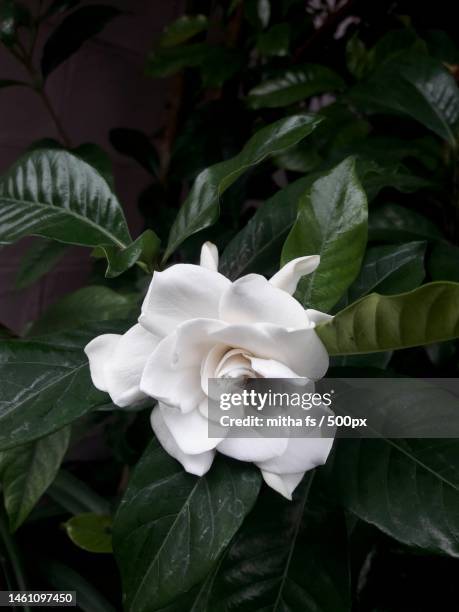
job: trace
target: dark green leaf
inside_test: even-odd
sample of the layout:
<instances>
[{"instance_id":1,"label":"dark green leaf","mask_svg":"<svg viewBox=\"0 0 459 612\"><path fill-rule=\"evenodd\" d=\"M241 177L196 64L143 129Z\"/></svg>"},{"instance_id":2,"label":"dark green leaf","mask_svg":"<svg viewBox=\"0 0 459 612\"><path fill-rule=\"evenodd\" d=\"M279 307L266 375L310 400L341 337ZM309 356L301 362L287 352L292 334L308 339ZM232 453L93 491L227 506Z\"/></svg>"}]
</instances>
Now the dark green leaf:
<instances>
[{"instance_id":1,"label":"dark green leaf","mask_svg":"<svg viewBox=\"0 0 459 612\"><path fill-rule=\"evenodd\" d=\"M250 24L257 29L265 29L269 23L271 12L271 7L270 0L245 0L244 5L245 15Z\"/></svg>"},{"instance_id":2,"label":"dark green leaf","mask_svg":"<svg viewBox=\"0 0 459 612\"><path fill-rule=\"evenodd\" d=\"M136 263L148 273L152 273L153 265L158 255L160 247L160 240L152 230L149 229L144 232L133 242L129 246L122 250L116 247L104 246L98 247L92 255L97 256L101 253L107 258L108 262L106 277L111 278L118 276Z\"/></svg>"},{"instance_id":3,"label":"dark green leaf","mask_svg":"<svg viewBox=\"0 0 459 612\"><path fill-rule=\"evenodd\" d=\"M49 272L53 268L66 252L68 247L62 243L44 239L37 238L24 255L17 273L15 285L17 289L22 289L34 283Z\"/></svg>"},{"instance_id":4,"label":"dark green leaf","mask_svg":"<svg viewBox=\"0 0 459 612\"><path fill-rule=\"evenodd\" d=\"M330 485L348 509L364 520L375 525L396 539L409 545L459 557L459 523L457 509L459 502L459 441L447 439L383 440L368 439L338 440L332 464ZM445 400L432 394L431 399L432 406ZM409 409L406 396L403 410ZM417 400L410 392L411 401ZM425 389L420 396L425 399Z\"/></svg>"},{"instance_id":5,"label":"dark green leaf","mask_svg":"<svg viewBox=\"0 0 459 612\"><path fill-rule=\"evenodd\" d=\"M170 232L168 245L164 257L165 261L184 240L193 234L215 223L219 215L219 200L224 191L229 187L245 172L251 167L259 163L269 156L295 144L308 135L320 123L321 119L310 115L298 115L282 119L258 131L247 143L243 149L237 156L206 169L199 174L188 197L181 207Z\"/></svg>"},{"instance_id":6,"label":"dark green leaf","mask_svg":"<svg viewBox=\"0 0 459 612\"><path fill-rule=\"evenodd\" d=\"M115 520L113 546L122 574L125 596L125 610L132 612L153 612L169 606L182 595L205 578L255 502L260 486L259 472L252 466L237 462L229 462L219 457L208 474L200 478L190 475L154 441L147 449L135 469Z\"/></svg>"},{"instance_id":7,"label":"dark green leaf","mask_svg":"<svg viewBox=\"0 0 459 612\"><path fill-rule=\"evenodd\" d=\"M45 11L44 18L49 17L53 15L57 15L62 13L73 8L79 4L79 0L54 0L50 5L46 12Z\"/></svg>"},{"instance_id":8,"label":"dark green leaf","mask_svg":"<svg viewBox=\"0 0 459 612\"><path fill-rule=\"evenodd\" d=\"M30 10L22 3L16 0L3 0L0 6L0 42L4 44L7 47L13 47L17 41L17 32L18 28L29 25L31 20Z\"/></svg>"},{"instance_id":9,"label":"dark green leaf","mask_svg":"<svg viewBox=\"0 0 459 612\"><path fill-rule=\"evenodd\" d=\"M267 274L274 273L278 270L278 264L283 243L296 218L298 203L300 198L311 184L313 179L306 177L298 180L279 191L262 205L242 230L232 239L223 252L220 259L219 268L223 274L233 280L245 274L255 272Z\"/></svg>"},{"instance_id":10,"label":"dark green leaf","mask_svg":"<svg viewBox=\"0 0 459 612\"><path fill-rule=\"evenodd\" d=\"M316 94L332 91L341 88L344 84L340 76L325 66L309 64L304 66L294 67L277 77L264 82L249 91L247 101L251 108L281 107L290 105Z\"/></svg>"},{"instance_id":11,"label":"dark green leaf","mask_svg":"<svg viewBox=\"0 0 459 612\"><path fill-rule=\"evenodd\" d=\"M428 260L427 268L433 281L448 281L459 282L459 247L446 243L439 243L434 246Z\"/></svg>"},{"instance_id":12,"label":"dark green leaf","mask_svg":"<svg viewBox=\"0 0 459 612\"><path fill-rule=\"evenodd\" d=\"M402 242L407 240L420 239L424 239L437 240L442 238L441 232L438 229L430 220L416 212L398 205L390 203L379 207L373 210L369 218L369 239L377 241Z\"/></svg>"},{"instance_id":13,"label":"dark green leaf","mask_svg":"<svg viewBox=\"0 0 459 612\"><path fill-rule=\"evenodd\" d=\"M433 186L433 181L414 174L410 171L402 163L390 164L386 164L377 163L371 160L359 157L357 160L357 170L363 184L369 200L373 200L383 188L392 187L404 193L409 193L414 192L420 189Z\"/></svg>"},{"instance_id":14,"label":"dark green leaf","mask_svg":"<svg viewBox=\"0 0 459 612\"><path fill-rule=\"evenodd\" d=\"M297 219L285 243L282 253L282 264L301 256L318 254L321 258L318 268L311 274L301 280L297 292L298 298L305 306L325 311L333 307L356 277L359 272L366 244L367 234L367 205L366 198L355 171L355 164L353 158L348 158L329 172L315 181L300 202Z\"/></svg>"},{"instance_id":15,"label":"dark green leaf","mask_svg":"<svg viewBox=\"0 0 459 612\"><path fill-rule=\"evenodd\" d=\"M64 428L50 435L39 439L32 443L9 450L0 452L0 481L2 485L5 505L9 517L10 527L13 532L22 524L56 476L69 444L70 428Z\"/></svg>"},{"instance_id":16,"label":"dark green leaf","mask_svg":"<svg viewBox=\"0 0 459 612\"><path fill-rule=\"evenodd\" d=\"M109 513L110 509L108 502L92 490L83 482L79 480L69 472L61 469L56 478L48 490L47 494L66 511L74 515L90 512L101 515L105 515Z\"/></svg>"},{"instance_id":17,"label":"dark green leaf","mask_svg":"<svg viewBox=\"0 0 459 612\"><path fill-rule=\"evenodd\" d=\"M97 34L115 17L122 13L117 8L107 5L91 5L79 8L63 19L63 20L52 33L44 45L41 63L41 68L44 79L62 63L65 61L81 47L83 43Z\"/></svg>"},{"instance_id":18,"label":"dark green leaf","mask_svg":"<svg viewBox=\"0 0 459 612\"><path fill-rule=\"evenodd\" d=\"M71 150L73 153L83 159L87 163L98 171L106 181L112 190L114 186L113 170L110 158L106 151L99 146L93 143L84 143Z\"/></svg>"},{"instance_id":19,"label":"dark green leaf","mask_svg":"<svg viewBox=\"0 0 459 612\"><path fill-rule=\"evenodd\" d=\"M201 14L196 15L183 15L171 24L166 27L159 41L160 46L165 47L172 47L182 43L192 38L197 34L207 29L208 25L208 20L206 16Z\"/></svg>"},{"instance_id":20,"label":"dark green leaf","mask_svg":"<svg viewBox=\"0 0 459 612\"><path fill-rule=\"evenodd\" d=\"M287 501L272 491L264 491L254 509L226 553L208 589L206 610L217 612L264 610L275 612L348 612L350 608L350 578L347 553L347 535L343 512L332 507L319 497L317 487L310 488L313 473L308 473L295 493L293 502Z\"/></svg>"},{"instance_id":21,"label":"dark green leaf","mask_svg":"<svg viewBox=\"0 0 459 612\"><path fill-rule=\"evenodd\" d=\"M27 86L27 83L21 81L6 79L0 79L0 89L15 86Z\"/></svg>"},{"instance_id":22,"label":"dark green leaf","mask_svg":"<svg viewBox=\"0 0 459 612\"><path fill-rule=\"evenodd\" d=\"M75 545L87 551L95 553L112 553L112 538L111 534L112 518L108 515L100 515L93 513L85 513L73 517L64 524L67 534Z\"/></svg>"},{"instance_id":23,"label":"dark green leaf","mask_svg":"<svg viewBox=\"0 0 459 612\"><path fill-rule=\"evenodd\" d=\"M28 587L25 575L22 558L16 542L16 538L10 533L7 516L0 497L0 568L5 579L6 586L11 590L26 590ZM31 612L30 606L25 606L21 609L25 612Z\"/></svg>"},{"instance_id":24,"label":"dark green leaf","mask_svg":"<svg viewBox=\"0 0 459 612\"><path fill-rule=\"evenodd\" d=\"M424 265L425 242L411 242L398 246L390 246L392 245L373 247L367 251L359 275L349 289L347 303L351 303L363 296L371 292L386 294L395 294L411 290L419 286L425 278Z\"/></svg>"},{"instance_id":25,"label":"dark green leaf","mask_svg":"<svg viewBox=\"0 0 459 612\"><path fill-rule=\"evenodd\" d=\"M36 150L26 155L15 164L0 181L0 242L6 243L13 242L26 235L37 235L74 245L116 247L116 249L107 249L108 254L118 253L118 249L124 249L132 244L125 218L121 206L103 178L96 170L79 158L64 151L56 150Z\"/></svg>"},{"instance_id":26,"label":"dark green leaf","mask_svg":"<svg viewBox=\"0 0 459 612\"><path fill-rule=\"evenodd\" d=\"M144 169L152 175L157 176L159 164L159 160L157 152L150 140L144 133L138 130L126 128L115 128L110 131L110 141L112 145L118 152L131 158L138 162Z\"/></svg>"},{"instance_id":27,"label":"dark green leaf","mask_svg":"<svg viewBox=\"0 0 459 612\"><path fill-rule=\"evenodd\" d=\"M88 323L117 319L127 319L137 305L137 297L122 295L107 287L94 285L85 287L65 296L49 308L33 325L29 331L28 335L41 335L53 333L64 330L78 328Z\"/></svg>"},{"instance_id":28,"label":"dark green leaf","mask_svg":"<svg viewBox=\"0 0 459 612\"><path fill-rule=\"evenodd\" d=\"M40 557L38 564L39 572L54 589L61 591L76 591L77 595L78 608L84 612L115 612L115 608L82 576L69 567L53 559L45 558Z\"/></svg>"},{"instance_id":29,"label":"dark green leaf","mask_svg":"<svg viewBox=\"0 0 459 612\"><path fill-rule=\"evenodd\" d=\"M410 292L394 296L382 296L375 293L362 298L336 315L333 320L318 325L316 330L330 355L341 355L393 350L422 345L453 339L459 337L459 283L435 282L420 287Z\"/></svg>"},{"instance_id":30,"label":"dark green leaf","mask_svg":"<svg viewBox=\"0 0 459 612\"><path fill-rule=\"evenodd\" d=\"M165 77L176 73L185 68L194 67L201 65L211 52L211 47L206 43L196 43L183 46L159 49L149 56L146 70L149 75L153 77Z\"/></svg>"},{"instance_id":31,"label":"dark green leaf","mask_svg":"<svg viewBox=\"0 0 459 612\"><path fill-rule=\"evenodd\" d=\"M0 384L2 391L2 401L0 405L0 449L5 450L37 439L60 429L106 401L106 395L96 390L92 384L87 359L82 349L96 334L117 329L114 325L101 326L90 330L73 332L30 341L20 340L8 340L0 342Z\"/></svg>"},{"instance_id":32,"label":"dark green leaf","mask_svg":"<svg viewBox=\"0 0 459 612\"><path fill-rule=\"evenodd\" d=\"M368 82L357 85L351 93L352 99L361 107L374 112L383 112L387 111L405 114L418 121L455 147L457 140L457 124L459 117L459 92L453 76L447 72L441 63L427 56L416 54L408 54L385 64L370 78Z\"/></svg>"},{"instance_id":33,"label":"dark green leaf","mask_svg":"<svg viewBox=\"0 0 459 612\"><path fill-rule=\"evenodd\" d=\"M258 36L257 43L257 47L260 54L267 56L286 56L289 50L290 36L290 25L287 23L278 23L265 32L263 32Z\"/></svg>"}]
</instances>

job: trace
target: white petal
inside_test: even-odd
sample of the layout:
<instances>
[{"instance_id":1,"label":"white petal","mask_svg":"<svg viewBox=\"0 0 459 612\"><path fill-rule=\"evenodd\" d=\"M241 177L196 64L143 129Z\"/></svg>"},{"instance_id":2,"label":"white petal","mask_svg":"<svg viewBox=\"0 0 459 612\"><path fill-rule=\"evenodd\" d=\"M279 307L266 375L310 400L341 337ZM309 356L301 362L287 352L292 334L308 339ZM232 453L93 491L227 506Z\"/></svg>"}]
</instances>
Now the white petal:
<instances>
[{"instance_id":1,"label":"white petal","mask_svg":"<svg viewBox=\"0 0 459 612\"><path fill-rule=\"evenodd\" d=\"M209 387L208 382L210 378L217 378L216 370L223 356L229 349L228 345L220 344L215 344L210 350L204 359L201 364L201 387L205 394L209 394Z\"/></svg>"},{"instance_id":2,"label":"white petal","mask_svg":"<svg viewBox=\"0 0 459 612\"><path fill-rule=\"evenodd\" d=\"M208 422L197 409L185 414L174 408L161 404L160 407L163 419L179 448L186 454L199 454L214 449L223 438L210 438L208 430Z\"/></svg>"},{"instance_id":3,"label":"white petal","mask_svg":"<svg viewBox=\"0 0 459 612\"><path fill-rule=\"evenodd\" d=\"M253 369L261 376L265 378L301 378L299 375L284 364L272 359L262 359L254 357L249 357Z\"/></svg>"},{"instance_id":4,"label":"white petal","mask_svg":"<svg viewBox=\"0 0 459 612\"><path fill-rule=\"evenodd\" d=\"M291 501L292 495L295 489L301 481L304 475L304 472L280 475L264 470L262 470L262 475L267 485Z\"/></svg>"},{"instance_id":5,"label":"white petal","mask_svg":"<svg viewBox=\"0 0 459 612\"><path fill-rule=\"evenodd\" d=\"M334 318L333 317L333 316L314 309L307 309L306 314L309 320L310 321L315 324L324 323Z\"/></svg>"},{"instance_id":6,"label":"white petal","mask_svg":"<svg viewBox=\"0 0 459 612\"><path fill-rule=\"evenodd\" d=\"M229 280L217 272L209 270L203 267L189 264L176 264L162 272L155 272L148 291L143 303L139 323L151 332L163 337L171 333L179 324L191 319L200 318L218 318L218 305L222 294L231 284Z\"/></svg>"},{"instance_id":7,"label":"white petal","mask_svg":"<svg viewBox=\"0 0 459 612\"><path fill-rule=\"evenodd\" d=\"M165 403L178 408L183 412L189 412L198 406L203 397L203 393L200 384L200 370L199 365L192 367L177 368L174 361L176 356L175 350L177 339L175 334L171 334L160 342L156 349L147 361L141 377L140 386L142 392Z\"/></svg>"},{"instance_id":8,"label":"white petal","mask_svg":"<svg viewBox=\"0 0 459 612\"><path fill-rule=\"evenodd\" d=\"M300 278L311 273L317 268L320 262L320 256L316 255L301 257L292 260L285 265L271 278L269 282L276 287L283 290L292 296L295 291Z\"/></svg>"},{"instance_id":9,"label":"white petal","mask_svg":"<svg viewBox=\"0 0 459 612\"><path fill-rule=\"evenodd\" d=\"M100 390L106 392L108 391L105 376L105 366L113 352L121 337L121 334L105 334L96 337L86 345L84 350L88 358L92 381L95 387Z\"/></svg>"},{"instance_id":10,"label":"white petal","mask_svg":"<svg viewBox=\"0 0 459 612\"><path fill-rule=\"evenodd\" d=\"M289 328L303 328L309 325L308 319L302 306L292 297L285 292L275 287L260 275L250 274L235 281L222 295L219 308L220 318L225 321L236 324L246 324L260 322L266 322Z\"/></svg>"},{"instance_id":11,"label":"white petal","mask_svg":"<svg viewBox=\"0 0 459 612\"><path fill-rule=\"evenodd\" d=\"M259 468L277 474L290 474L294 473L305 472L325 463L330 452L333 442L333 438L295 438L293 437L288 440L288 444L284 454L276 458L257 463Z\"/></svg>"},{"instance_id":12,"label":"white petal","mask_svg":"<svg viewBox=\"0 0 459 612\"><path fill-rule=\"evenodd\" d=\"M196 408L205 395L201 387L201 365L209 351L217 343L210 333L224 326L222 322L209 319L198 319L188 321L178 326L176 331L162 340L146 363L141 380L140 387L143 392L165 403L178 408L183 412L188 412Z\"/></svg>"},{"instance_id":13,"label":"white petal","mask_svg":"<svg viewBox=\"0 0 459 612\"><path fill-rule=\"evenodd\" d=\"M97 387L109 393L113 402L119 406L124 407L142 400L146 397L144 393L140 391L140 381L142 373L148 358L154 351L158 343L158 338L137 324L132 327L123 336L109 334L97 337L86 346L85 351L89 359L91 374Z\"/></svg>"},{"instance_id":14,"label":"white petal","mask_svg":"<svg viewBox=\"0 0 459 612\"><path fill-rule=\"evenodd\" d=\"M288 444L288 438L268 438L256 433L254 429L253 437L241 438L226 437L217 447L218 451L226 455L239 460L249 462L262 462L270 460L275 461L275 459L284 453Z\"/></svg>"},{"instance_id":15,"label":"white petal","mask_svg":"<svg viewBox=\"0 0 459 612\"><path fill-rule=\"evenodd\" d=\"M184 453L180 449L176 443L163 419L159 406L156 406L152 412L151 417L151 425L158 440L167 453L180 462L186 471L197 476L202 476L210 469L215 455L215 451L211 450L200 454L188 455Z\"/></svg>"},{"instance_id":16,"label":"white petal","mask_svg":"<svg viewBox=\"0 0 459 612\"><path fill-rule=\"evenodd\" d=\"M202 245L200 259L200 266L204 267L210 270L217 271L218 269L219 256L218 251L216 245L208 241Z\"/></svg>"},{"instance_id":17,"label":"white petal","mask_svg":"<svg viewBox=\"0 0 459 612\"><path fill-rule=\"evenodd\" d=\"M242 348L253 355L266 359L272 359L285 365L300 376L315 380L322 378L328 369L329 361L329 356L322 342L313 328L307 329L288 330L282 327L265 323L257 323L250 325L228 325L214 332L210 332L210 336L217 342L224 343L234 347Z\"/></svg>"}]
</instances>

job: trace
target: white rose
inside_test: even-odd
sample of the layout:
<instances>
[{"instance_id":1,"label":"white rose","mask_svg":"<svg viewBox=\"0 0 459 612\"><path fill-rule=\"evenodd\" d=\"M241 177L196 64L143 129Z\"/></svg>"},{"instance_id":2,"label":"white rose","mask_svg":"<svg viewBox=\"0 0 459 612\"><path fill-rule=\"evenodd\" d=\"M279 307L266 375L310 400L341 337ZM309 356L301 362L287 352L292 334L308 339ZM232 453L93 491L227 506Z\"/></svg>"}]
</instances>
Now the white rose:
<instances>
[{"instance_id":1,"label":"white rose","mask_svg":"<svg viewBox=\"0 0 459 612\"><path fill-rule=\"evenodd\" d=\"M108 392L115 404L124 407L150 396L159 400L151 415L152 428L165 450L182 464L186 471L198 475L204 475L211 466L216 450L235 459L253 462L259 467L267 484L289 499L307 470L325 463L333 442L332 438L208 438L207 407L208 379L223 377L305 378L315 380L323 377L328 368L330 357L314 329L316 323L330 316L314 310L306 310L292 296L301 277L314 271L319 263L319 256L302 257L288 263L268 281L260 275L250 274L232 282L218 272L218 251L214 244L205 243L202 248L200 265L176 264L161 272L155 272L143 304L139 322L123 335L107 334L95 338L85 348L93 381L98 389Z\"/></svg>"}]
</instances>

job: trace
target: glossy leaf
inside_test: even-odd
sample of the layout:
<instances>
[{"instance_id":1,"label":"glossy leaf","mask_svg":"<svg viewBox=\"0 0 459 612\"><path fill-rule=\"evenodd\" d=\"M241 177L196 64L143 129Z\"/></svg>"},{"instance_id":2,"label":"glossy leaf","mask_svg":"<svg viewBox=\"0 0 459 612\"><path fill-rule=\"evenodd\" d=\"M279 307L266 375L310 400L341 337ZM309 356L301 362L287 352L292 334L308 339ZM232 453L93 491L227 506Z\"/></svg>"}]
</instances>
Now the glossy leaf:
<instances>
[{"instance_id":1,"label":"glossy leaf","mask_svg":"<svg viewBox=\"0 0 459 612\"><path fill-rule=\"evenodd\" d=\"M261 162L267 157L291 146L303 139L319 125L321 119L310 115L296 115L278 121L259 130L247 143L241 152L237 156L206 169L199 174L190 193L180 209L170 232L168 245L164 257L165 261L184 240L193 234L215 223L219 215L219 200L222 194L245 172L251 167Z\"/></svg>"},{"instance_id":2,"label":"glossy leaf","mask_svg":"<svg viewBox=\"0 0 459 612\"><path fill-rule=\"evenodd\" d=\"M40 573L53 588L59 591L77 591L78 608L85 612L115 612L115 608L82 576L70 567L59 562L54 559L39 557L39 561L38 565Z\"/></svg>"},{"instance_id":3,"label":"glossy leaf","mask_svg":"<svg viewBox=\"0 0 459 612\"><path fill-rule=\"evenodd\" d=\"M459 444L457 440L445 439L378 440L374 439L338 440L331 466L330 487L349 510L364 520L375 525L397 540L411 546L459 557L459 522L456 509L459 502Z\"/></svg>"},{"instance_id":4,"label":"glossy leaf","mask_svg":"<svg viewBox=\"0 0 459 612\"><path fill-rule=\"evenodd\" d=\"M280 76L261 83L249 91L247 101L251 108L271 108L287 106L316 94L332 91L341 88L344 84L340 76L325 66L311 64L292 68Z\"/></svg>"},{"instance_id":5,"label":"glossy leaf","mask_svg":"<svg viewBox=\"0 0 459 612\"><path fill-rule=\"evenodd\" d=\"M68 471L61 469L54 481L48 490L47 494L66 511L74 515L85 513L94 513L100 515L107 515L110 511L110 506L106 499L100 496L85 483L78 479Z\"/></svg>"},{"instance_id":6,"label":"glossy leaf","mask_svg":"<svg viewBox=\"0 0 459 612\"><path fill-rule=\"evenodd\" d=\"M278 263L283 243L296 218L298 203L300 198L310 186L313 179L306 177L298 180L279 191L262 205L241 231L232 239L223 252L220 259L219 270L226 276L233 280L248 273L255 272L267 274L278 270Z\"/></svg>"},{"instance_id":7,"label":"glossy leaf","mask_svg":"<svg viewBox=\"0 0 459 612\"><path fill-rule=\"evenodd\" d=\"M359 84L351 93L352 99L362 108L375 112L389 111L408 115L454 146L457 142L457 123L459 119L459 91L453 77L439 61L417 53L397 57L393 62L387 62L365 83Z\"/></svg>"},{"instance_id":8,"label":"glossy leaf","mask_svg":"<svg viewBox=\"0 0 459 612\"><path fill-rule=\"evenodd\" d=\"M78 328L88 323L117 319L127 319L136 307L136 296L128 296L120 294L107 287L94 285L85 287L65 296L49 308L45 312L32 326L28 333L29 336L43 335L64 330Z\"/></svg>"},{"instance_id":9,"label":"glossy leaf","mask_svg":"<svg viewBox=\"0 0 459 612\"><path fill-rule=\"evenodd\" d=\"M301 280L297 292L298 299L307 307L325 311L333 307L359 273L367 238L367 206L366 197L356 174L354 159L348 158L329 172L315 181L300 202L297 219L285 243L282 253L282 264L301 256L318 254L321 258L318 268L311 274Z\"/></svg>"},{"instance_id":10,"label":"glossy leaf","mask_svg":"<svg viewBox=\"0 0 459 612\"><path fill-rule=\"evenodd\" d=\"M86 41L100 32L112 19L121 14L117 8L107 5L92 5L79 8L67 16L63 20L50 35L43 48L43 53L41 63L41 68L44 79L61 64L77 51L82 45Z\"/></svg>"},{"instance_id":11,"label":"glossy leaf","mask_svg":"<svg viewBox=\"0 0 459 612\"><path fill-rule=\"evenodd\" d=\"M8 340L0 342L0 385L2 389L2 401L0 405L0 450L8 449L37 439L60 429L106 401L106 395L96 390L92 384L86 357L82 348L98 333L116 330L115 325L107 326L99 325L95 328L87 331L76 331L35 340Z\"/></svg>"},{"instance_id":12,"label":"glossy leaf","mask_svg":"<svg viewBox=\"0 0 459 612\"><path fill-rule=\"evenodd\" d=\"M3 489L5 507L8 514L11 530L15 531L24 521L54 479L69 445L70 428L65 428L29 444L5 451L0 451L0 479Z\"/></svg>"},{"instance_id":13,"label":"glossy leaf","mask_svg":"<svg viewBox=\"0 0 459 612\"><path fill-rule=\"evenodd\" d=\"M152 273L154 263L159 253L160 245L160 240L153 230L148 229L144 232L127 247L121 250L116 247L106 246L99 246L92 255L97 256L101 253L105 256L108 262L106 277L111 278L118 276L136 263L148 273Z\"/></svg>"},{"instance_id":14,"label":"glossy leaf","mask_svg":"<svg viewBox=\"0 0 459 612\"><path fill-rule=\"evenodd\" d=\"M182 595L205 578L255 502L260 484L259 472L250 465L218 458L208 474L200 478L190 475L154 441L149 446L134 471L114 522L113 544L116 557L121 570L125 595L125 609L129 612L152 612L170 606Z\"/></svg>"},{"instance_id":15,"label":"glossy leaf","mask_svg":"<svg viewBox=\"0 0 459 612\"><path fill-rule=\"evenodd\" d=\"M343 513L324 502L311 484L313 473L308 473L295 493L293 502L287 501L272 491L264 490L257 504L230 546L211 581L204 599L206 603L205 607L199 608L214 612L265 610L280 612L312 611L317 612L348 612L350 608L350 578L347 554L347 534Z\"/></svg>"},{"instance_id":16,"label":"glossy leaf","mask_svg":"<svg viewBox=\"0 0 459 612\"><path fill-rule=\"evenodd\" d=\"M409 240L420 239L424 239L437 240L442 238L442 234L439 230L429 219L414 211L396 204L389 203L379 207L373 210L369 218L369 239L377 241L402 242Z\"/></svg>"},{"instance_id":17,"label":"glossy leaf","mask_svg":"<svg viewBox=\"0 0 459 612\"><path fill-rule=\"evenodd\" d=\"M112 538L111 534L112 518L108 515L100 515L92 513L85 513L73 517L67 521L64 525L67 534L75 545L87 551L95 553L112 553Z\"/></svg>"},{"instance_id":18,"label":"glossy leaf","mask_svg":"<svg viewBox=\"0 0 459 612\"><path fill-rule=\"evenodd\" d=\"M17 273L15 285L17 289L22 289L34 283L49 272L60 260L68 249L67 245L49 240L37 238L24 255Z\"/></svg>"},{"instance_id":19,"label":"glossy leaf","mask_svg":"<svg viewBox=\"0 0 459 612\"><path fill-rule=\"evenodd\" d=\"M393 350L445 341L459 337L459 283L435 282L420 287L410 292L393 296L383 296L373 293L352 304L337 314L333 320L317 326L316 330L330 355L341 355Z\"/></svg>"},{"instance_id":20,"label":"glossy leaf","mask_svg":"<svg viewBox=\"0 0 459 612\"><path fill-rule=\"evenodd\" d=\"M187 41L199 33L207 29L208 24L208 20L206 16L201 14L196 15L184 15L180 17L175 21L166 27L160 38L159 43L161 47L172 47Z\"/></svg>"},{"instance_id":21,"label":"glossy leaf","mask_svg":"<svg viewBox=\"0 0 459 612\"><path fill-rule=\"evenodd\" d=\"M348 293L348 303L352 303L359 298L371 292L381 293L387 295L411 290L419 286L425 278L424 265L425 242L411 242L398 246L380 246L369 249L366 253L359 276L350 287Z\"/></svg>"}]
</instances>

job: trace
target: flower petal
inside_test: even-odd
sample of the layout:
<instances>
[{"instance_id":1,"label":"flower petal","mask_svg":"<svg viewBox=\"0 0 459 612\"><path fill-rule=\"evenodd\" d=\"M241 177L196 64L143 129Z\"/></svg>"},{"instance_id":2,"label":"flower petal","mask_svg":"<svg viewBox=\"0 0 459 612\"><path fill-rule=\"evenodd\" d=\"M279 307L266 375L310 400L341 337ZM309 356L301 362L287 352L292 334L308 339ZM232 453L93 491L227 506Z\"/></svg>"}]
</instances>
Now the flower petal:
<instances>
[{"instance_id":1,"label":"flower petal","mask_svg":"<svg viewBox=\"0 0 459 612\"><path fill-rule=\"evenodd\" d=\"M204 267L210 270L218 271L219 254L216 245L208 241L202 245L200 259L200 266Z\"/></svg>"},{"instance_id":2,"label":"flower petal","mask_svg":"<svg viewBox=\"0 0 459 612\"><path fill-rule=\"evenodd\" d=\"M294 294L300 278L311 273L317 268L320 262L320 256L316 255L311 256L300 257L290 261L285 265L271 278L269 282L276 287L292 295Z\"/></svg>"},{"instance_id":3,"label":"flower petal","mask_svg":"<svg viewBox=\"0 0 459 612\"><path fill-rule=\"evenodd\" d=\"M175 408L161 404L160 407L163 419L179 448L186 454L199 454L214 449L224 438L210 438L208 428L208 420L202 416L198 409L192 411L184 414Z\"/></svg>"},{"instance_id":4,"label":"flower petal","mask_svg":"<svg viewBox=\"0 0 459 612\"><path fill-rule=\"evenodd\" d=\"M252 367L259 375L265 378L301 378L299 375L284 364L272 359L263 359L249 356Z\"/></svg>"},{"instance_id":5,"label":"flower petal","mask_svg":"<svg viewBox=\"0 0 459 612\"><path fill-rule=\"evenodd\" d=\"M307 471L325 463L330 452L334 438L295 438L293 437L288 440L288 444L286 450L283 455L266 461L257 463L259 468L275 474L292 474Z\"/></svg>"},{"instance_id":6,"label":"flower petal","mask_svg":"<svg viewBox=\"0 0 459 612\"><path fill-rule=\"evenodd\" d=\"M154 351L158 343L158 338L137 324L132 327L123 335L108 334L97 337L86 346L85 351L89 359L91 374L96 387L109 393L113 402L119 406L124 407L142 400L147 396L140 390L140 381L142 373L148 358Z\"/></svg>"},{"instance_id":7,"label":"flower petal","mask_svg":"<svg viewBox=\"0 0 459 612\"><path fill-rule=\"evenodd\" d=\"M257 323L250 325L228 325L209 334L215 341L226 344L235 348L241 348L258 357L277 361L285 365L301 377L305 377L311 380L316 380L322 378L328 369L329 357L324 345L313 328L289 330L279 326L266 323Z\"/></svg>"},{"instance_id":8,"label":"flower petal","mask_svg":"<svg viewBox=\"0 0 459 612\"><path fill-rule=\"evenodd\" d=\"M181 450L176 443L167 426L163 419L159 405L153 409L151 416L151 424L154 432L158 440L167 453L180 462L186 471L197 476L202 476L210 469L216 452L212 450L199 454L188 455Z\"/></svg>"},{"instance_id":9,"label":"flower petal","mask_svg":"<svg viewBox=\"0 0 459 612\"><path fill-rule=\"evenodd\" d=\"M305 473L303 472L279 475L262 469L262 476L268 486L291 501L293 492L301 481Z\"/></svg>"},{"instance_id":10,"label":"flower petal","mask_svg":"<svg viewBox=\"0 0 459 612\"><path fill-rule=\"evenodd\" d=\"M245 324L261 322L266 322L289 328L303 328L309 326L309 322L302 306L291 296L269 283L264 277L254 274L250 274L235 281L222 295L219 308L220 318L225 321L236 324Z\"/></svg>"},{"instance_id":11,"label":"flower petal","mask_svg":"<svg viewBox=\"0 0 459 612\"><path fill-rule=\"evenodd\" d=\"M275 461L275 459L284 453L288 445L288 438L268 438L256 433L254 429L253 437L241 438L227 437L217 445L217 450L223 454L242 461L253 462Z\"/></svg>"},{"instance_id":12,"label":"flower petal","mask_svg":"<svg viewBox=\"0 0 459 612\"><path fill-rule=\"evenodd\" d=\"M334 318L333 317L333 316L314 309L307 309L306 312L309 321L315 324L324 323Z\"/></svg>"},{"instance_id":13,"label":"flower petal","mask_svg":"<svg viewBox=\"0 0 459 612\"><path fill-rule=\"evenodd\" d=\"M151 332L163 337L173 332L178 325L188 320L198 318L218 318L218 306L221 295L231 284L229 280L219 273L200 266L188 264L176 264L162 272L155 272L148 291L143 303L139 323Z\"/></svg>"}]
</instances>

